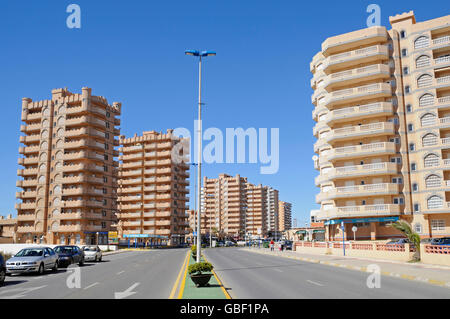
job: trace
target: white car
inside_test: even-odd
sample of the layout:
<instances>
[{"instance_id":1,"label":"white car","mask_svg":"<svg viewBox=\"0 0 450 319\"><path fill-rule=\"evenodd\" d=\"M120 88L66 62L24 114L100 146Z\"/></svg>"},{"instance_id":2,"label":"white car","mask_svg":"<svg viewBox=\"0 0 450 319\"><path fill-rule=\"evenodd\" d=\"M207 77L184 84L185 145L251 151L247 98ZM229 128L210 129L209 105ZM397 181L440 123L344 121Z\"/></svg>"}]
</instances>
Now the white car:
<instances>
[{"instance_id":1,"label":"white car","mask_svg":"<svg viewBox=\"0 0 450 319\"><path fill-rule=\"evenodd\" d=\"M101 262L102 258L102 253L101 249L97 246L83 246L83 250L85 255L85 261L90 261Z\"/></svg>"}]
</instances>

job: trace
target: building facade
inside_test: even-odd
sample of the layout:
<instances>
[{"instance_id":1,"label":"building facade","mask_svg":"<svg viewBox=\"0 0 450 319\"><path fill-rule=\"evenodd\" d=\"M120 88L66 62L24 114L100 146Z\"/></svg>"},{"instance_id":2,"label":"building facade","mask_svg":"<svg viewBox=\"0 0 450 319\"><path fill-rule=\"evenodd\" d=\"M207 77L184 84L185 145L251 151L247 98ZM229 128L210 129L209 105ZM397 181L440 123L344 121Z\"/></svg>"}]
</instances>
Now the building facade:
<instances>
[{"instance_id":1,"label":"building facade","mask_svg":"<svg viewBox=\"0 0 450 319\"><path fill-rule=\"evenodd\" d=\"M0 215L0 244L5 243L13 243L16 237L17 225L17 218L12 218L12 214L10 214L5 217Z\"/></svg>"},{"instance_id":2,"label":"building facade","mask_svg":"<svg viewBox=\"0 0 450 319\"><path fill-rule=\"evenodd\" d=\"M246 197L247 191L247 178L237 175L234 177L224 174L220 174L218 178L210 178L204 177L203 181L201 210L204 221L201 226L203 234L207 234L214 229L218 232L237 238L243 238L245 231L245 218L247 210L247 201Z\"/></svg>"},{"instance_id":3,"label":"building facade","mask_svg":"<svg viewBox=\"0 0 450 319\"><path fill-rule=\"evenodd\" d=\"M268 190L268 186L258 185L254 185L248 182L246 192L247 210L245 218L245 230L248 235L254 237L267 237L267 216L268 196L267 194Z\"/></svg>"},{"instance_id":4,"label":"building facade","mask_svg":"<svg viewBox=\"0 0 450 319\"><path fill-rule=\"evenodd\" d=\"M168 243L170 245L176 245L185 241L185 236L188 232L189 226L187 210L188 178L188 171L189 167L185 162L185 148L179 146L188 140L174 136L169 129L166 134L153 131L143 132L142 136L127 138L121 135L120 142L121 146L118 197L119 209L119 220L118 229L120 239L129 238L150 244ZM181 162L174 159L179 155Z\"/></svg>"},{"instance_id":5,"label":"building facade","mask_svg":"<svg viewBox=\"0 0 450 319\"><path fill-rule=\"evenodd\" d=\"M450 173L450 142L450 80L450 15L423 22L416 22L413 11L390 17L391 31L380 25L328 38L322 44L322 50L314 56L310 66L313 76L311 83L313 90L312 101L314 105L313 118L316 122L313 133L317 140L314 146L314 166L320 172L314 183L321 189L315 200L322 207L314 213L318 221L324 221L326 228L326 238L330 240L342 238L343 233L339 224L344 223L345 235L353 237L352 226L357 225L356 239L379 239L400 236L389 224L401 218L407 220L422 237L448 236L450 232Z\"/></svg>"},{"instance_id":6,"label":"building facade","mask_svg":"<svg viewBox=\"0 0 450 319\"><path fill-rule=\"evenodd\" d=\"M24 243L39 242L53 244L103 244L107 242L107 234L116 218L117 162L113 159L119 155L115 148L119 142L115 137L119 135L121 104L116 102L110 105L104 97L91 95L91 88L82 88L82 94L71 93L66 89L53 89L51 99L35 101L25 97L22 101L22 114L21 119L24 123L19 129L25 134L19 138L22 145L18 152L24 156L17 161L23 168L18 170L19 179L16 186L22 189L15 197L21 202L16 204L17 214L17 242Z\"/></svg>"},{"instance_id":7,"label":"building facade","mask_svg":"<svg viewBox=\"0 0 450 319\"><path fill-rule=\"evenodd\" d=\"M291 212L292 208L292 204L287 202L281 201L279 201L279 207L278 211L279 215L279 222L278 220L279 227L279 231L284 231L289 230L292 226L292 214Z\"/></svg>"},{"instance_id":8,"label":"building facade","mask_svg":"<svg viewBox=\"0 0 450 319\"><path fill-rule=\"evenodd\" d=\"M268 236L273 236L278 230L278 216L279 204L278 206L279 198L279 191L271 187L267 187L267 193L266 191L267 197L266 202L267 232Z\"/></svg>"}]
</instances>

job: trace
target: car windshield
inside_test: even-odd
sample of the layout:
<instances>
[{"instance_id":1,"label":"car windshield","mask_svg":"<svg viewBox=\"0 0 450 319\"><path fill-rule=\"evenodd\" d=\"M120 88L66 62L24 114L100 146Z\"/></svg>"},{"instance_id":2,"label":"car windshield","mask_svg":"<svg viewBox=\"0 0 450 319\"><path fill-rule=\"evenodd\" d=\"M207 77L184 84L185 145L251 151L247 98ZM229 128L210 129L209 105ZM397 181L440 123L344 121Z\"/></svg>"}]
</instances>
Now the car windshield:
<instances>
[{"instance_id":1,"label":"car windshield","mask_svg":"<svg viewBox=\"0 0 450 319\"><path fill-rule=\"evenodd\" d=\"M73 247L68 246L64 246L62 247L57 247L55 248L55 252L57 252L59 254L72 254L75 250L75 248Z\"/></svg>"},{"instance_id":2,"label":"car windshield","mask_svg":"<svg viewBox=\"0 0 450 319\"><path fill-rule=\"evenodd\" d=\"M96 251L96 247L84 247L83 250L86 251Z\"/></svg>"},{"instance_id":3,"label":"car windshield","mask_svg":"<svg viewBox=\"0 0 450 319\"><path fill-rule=\"evenodd\" d=\"M14 257L28 257L43 256L44 254L44 250L42 249L23 249L19 251Z\"/></svg>"}]
</instances>

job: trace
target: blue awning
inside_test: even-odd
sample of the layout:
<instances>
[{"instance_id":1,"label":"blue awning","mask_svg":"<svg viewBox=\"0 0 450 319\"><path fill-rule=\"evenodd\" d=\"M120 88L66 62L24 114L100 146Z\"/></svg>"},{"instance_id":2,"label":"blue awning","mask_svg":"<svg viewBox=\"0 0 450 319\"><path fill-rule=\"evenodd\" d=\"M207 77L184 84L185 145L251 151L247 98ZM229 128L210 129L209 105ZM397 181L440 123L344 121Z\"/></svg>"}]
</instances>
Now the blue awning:
<instances>
[{"instance_id":1,"label":"blue awning","mask_svg":"<svg viewBox=\"0 0 450 319\"><path fill-rule=\"evenodd\" d=\"M327 221L324 222L324 225L328 225L341 224L341 222L355 224L355 223L376 222L394 222L400 219L396 216L392 216L394 217L374 217L366 218L346 219L335 219Z\"/></svg>"}]
</instances>

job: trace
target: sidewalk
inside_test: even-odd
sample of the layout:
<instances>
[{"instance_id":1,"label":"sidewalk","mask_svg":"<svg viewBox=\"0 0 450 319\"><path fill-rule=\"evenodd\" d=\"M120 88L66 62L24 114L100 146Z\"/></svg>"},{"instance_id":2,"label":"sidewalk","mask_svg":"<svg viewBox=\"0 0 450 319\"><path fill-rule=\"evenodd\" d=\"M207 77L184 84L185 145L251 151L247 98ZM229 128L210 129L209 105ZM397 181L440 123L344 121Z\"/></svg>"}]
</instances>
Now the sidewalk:
<instances>
[{"instance_id":1,"label":"sidewalk","mask_svg":"<svg viewBox=\"0 0 450 319\"><path fill-rule=\"evenodd\" d=\"M402 278L404 279L418 281L450 288L450 267L424 264L418 263L408 263L376 259L370 259L351 257L307 254L293 251L276 251L272 252L267 248L242 248L252 252L277 256L321 264L366 272L367 266L375 264L380 267L382 275Z\"/></svg>"}]
</instances>

